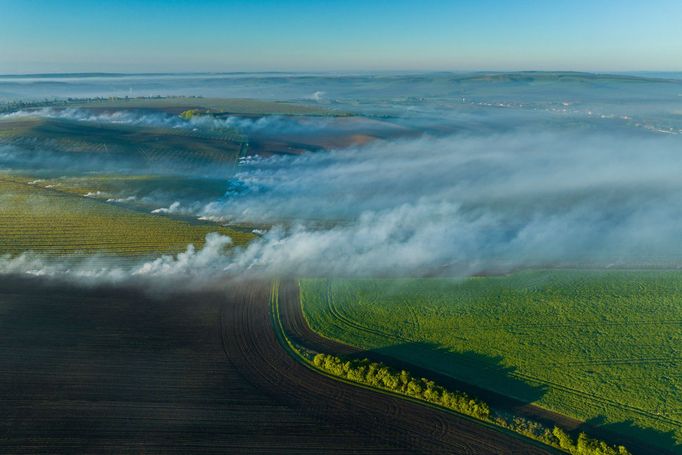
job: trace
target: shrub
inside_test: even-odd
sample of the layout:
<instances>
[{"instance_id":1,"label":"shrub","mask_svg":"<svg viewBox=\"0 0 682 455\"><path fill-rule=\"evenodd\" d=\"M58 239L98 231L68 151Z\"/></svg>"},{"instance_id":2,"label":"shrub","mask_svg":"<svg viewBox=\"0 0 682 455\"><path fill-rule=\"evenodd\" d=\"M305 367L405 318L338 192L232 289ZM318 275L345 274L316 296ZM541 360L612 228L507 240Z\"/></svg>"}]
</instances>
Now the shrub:
<instances>
[{"instance_id":1,"label":"shrub","mask_svg":"<svg viewBox=\"0 0 682 455\"><path fill-rule=\"evenodd\" d=\"M487 403L459 391L451 391L426 378L416 378L405 370L397 371L380 362L375 362L368 359L342 359L331 354L317 353L312 359L312 364L327 373L344 379L397 393L428 402L480 420L496 424L500 426L574 455L631 455L624 446L611 447L603 441L591 438L584 433L580 434L576 440L564 430L556 426L551 430L540 423L529 419L500 412L494 412Z\"/></svg>"}]
</instances>

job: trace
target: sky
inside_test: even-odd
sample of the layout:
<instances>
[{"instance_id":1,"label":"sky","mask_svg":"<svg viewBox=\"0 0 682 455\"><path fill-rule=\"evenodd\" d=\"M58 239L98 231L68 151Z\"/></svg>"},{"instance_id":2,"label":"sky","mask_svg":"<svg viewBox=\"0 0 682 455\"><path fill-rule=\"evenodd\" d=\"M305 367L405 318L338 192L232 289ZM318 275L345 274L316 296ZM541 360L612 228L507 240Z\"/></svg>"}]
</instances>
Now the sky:
<instances>
[{"instance_id":1,"label":"sky","mask_svg":"<svg viewBox=\"0 0 682 455\"><path fill-rule=\"evenodd\" d=\"M89 72L316 71L541 70L620 71L682 71L682 27L678 27L682 4L679 0L405 0L258 0L193 0L101 1L71 0L0 0L0 73Z\"/></svg>"}]
</instances>

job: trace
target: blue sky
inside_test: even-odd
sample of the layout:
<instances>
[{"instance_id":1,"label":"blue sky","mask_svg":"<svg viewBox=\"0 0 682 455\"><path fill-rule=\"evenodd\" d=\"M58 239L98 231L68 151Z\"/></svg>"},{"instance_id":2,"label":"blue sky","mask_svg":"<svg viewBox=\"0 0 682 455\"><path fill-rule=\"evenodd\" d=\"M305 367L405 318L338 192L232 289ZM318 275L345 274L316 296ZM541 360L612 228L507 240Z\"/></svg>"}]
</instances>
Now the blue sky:
<instances>
[{"instance_id":1,"label":"blue sky","mask_svg":"<svg viewBox=\"0 0 682 455\"><path fill-rule=\"evenodd\" d=\"M308 71L439 70L506 70L539 69L610 71L657 70L682 71L682 0L422 0L362 1L282 0L238 1L186 0L110 1L58 0L0 0L0 73L107 71L134 72L176 71L257 71L261 70Z\"/></svg>"}]
</instances>

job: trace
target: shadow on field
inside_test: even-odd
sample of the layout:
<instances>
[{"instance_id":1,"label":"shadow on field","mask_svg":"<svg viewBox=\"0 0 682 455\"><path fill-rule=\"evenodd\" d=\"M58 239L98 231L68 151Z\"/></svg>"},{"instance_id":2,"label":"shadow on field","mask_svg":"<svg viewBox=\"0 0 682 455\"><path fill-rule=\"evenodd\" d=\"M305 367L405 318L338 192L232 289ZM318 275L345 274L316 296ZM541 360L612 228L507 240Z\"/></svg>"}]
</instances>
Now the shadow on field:
<instances>
[{"instance_id":1,"label":"shadow on field","mask_svg":"<svg viewBox=\"0 0 682 455\"><path fill-rule=\"evenodd\" d=\"M615 437L619 434L625 435L628 439L642 441L662 449L659 453L663 454L663 450L671 454L682 454L682 445L677 442L675 435L672 431L666 432L646 427L642 427L630 420L613 423L606 423L606 416L599 416L585 422L584 427L589 428L597 428L611 434ZM634 453L640 453L635 446L631 448Z\"/></svg>"},{"instance_id":2,"label":"shadow on field","mask_svg":"<svg viewBox=\"0 0 682 455\"><path fill-rule=\"evenodd\" d=\"M451 351L434 343L412 342L365 351L358 353L353 357L368 358L381 361L395 367L408 369L413 374L434 380L446 387L469 392L493 404L515 407L537 401L546 393L546 387L542 385L532 385L514 376L515 368L502 364L503 356L489 356L470 351L460 353ZM499 394L489 391L493 389L504 391L505 396L512 397L508 403L504 403L505 398ZM466 378L476 378L476 380L463 380ZM428 364L428 369L420 366Z\"/></svg>"},{"instance_id":3,"label":"shadow on field","mask_svg":"<svg viewBox=\"0 0 682 455\"><path fill-rule=\"evenodd\" d=\"M451 390L463 391L483 400L491 405L540 422L550 427L557 424L569 430L574 436L583 431L592 436L601 438L613 445L623 444L635 454L652 455L682 455L682 445L678 444L673 432L664 432L649 428L642 428L630 420L616 423L606 423L603 416L583 422L549 412L545 413L531 405L547 392L547 386L530 384L515 376L516 367L503 365L503 356L489 356L470 351L462 352L453 352L437 344L422 342L414 342L394 345L355 353L352 357L369 359L383 362L394 368L409 370L413 375L430 379Z\"/></svg>"}]
</instances>

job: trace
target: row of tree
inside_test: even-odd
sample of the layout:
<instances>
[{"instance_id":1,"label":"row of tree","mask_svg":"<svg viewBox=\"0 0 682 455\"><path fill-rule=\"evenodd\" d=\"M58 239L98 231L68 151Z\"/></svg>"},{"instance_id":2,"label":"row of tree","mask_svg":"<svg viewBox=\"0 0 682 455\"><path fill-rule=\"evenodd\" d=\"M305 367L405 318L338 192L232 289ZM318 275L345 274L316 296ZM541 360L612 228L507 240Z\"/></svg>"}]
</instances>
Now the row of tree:
<instances>
[{"instance_id":1,"label":"row of tree","mask_svg":"<svg viewBox=\"0 0 682 455\"><path fill-rule=\"evenodd\" d=\"M449 391L427 379L413 377L407 370L396 371L381 363L363 359L343 360L336 356L319 353L313 357L313 364L319 368L334 375L356 382L388 390L443 406L454 411L475 417L482 420L489 420L491 416L491 409L485 402L469 397L466 393Z\"/></svg>"},{"instance_id":2,"label":"row of tree","mask_svg":"<svg viewBox=\"0 0 682 455\"><path fill-rule=\"evenodd\" d=\"M630 455L629 451L623 446L612 447L605 442L590 437L582 432L576 439L557 426L551 429L539 422L502 412L495 411L486 403L459 391L450 391L428 379L415 377L405 370L397 371L382 363L364 359L344 359L330 354L318 353L312 357L312 365L330 374L351 381L386 390L428 402L483 421L496 424L510 430L575 455Z\"/></svg>"},{"instance_id":3,"label":"row of tree","mask_svg":"<svg viewBox=\"0 0 682 455\"><path fill-rule=\"evenodd\" d=\"M17 110L38 108L67 106L71 104L94 103L100 102L134 100L151 99L163 99L168 97L158 95L152 95L148 96L139 96L135 97L123 96L95 97L79 98L46 98L42 100L16 100L0 103L0 113L4 113L13 112ZM175 96L172 98L202 98L197 96Z\"/></svg>"}]
</instances>

